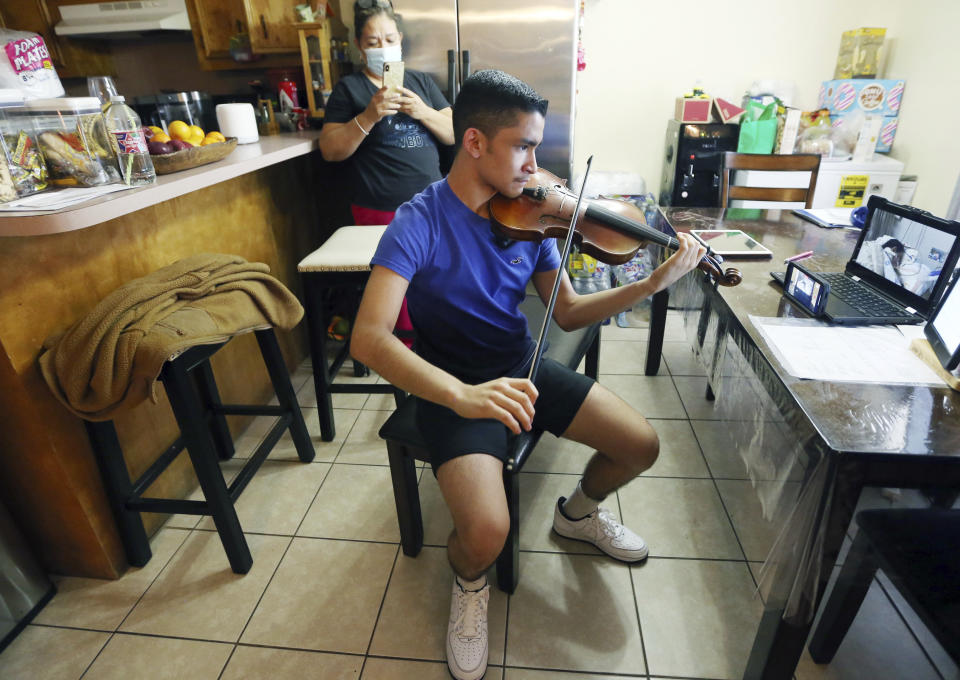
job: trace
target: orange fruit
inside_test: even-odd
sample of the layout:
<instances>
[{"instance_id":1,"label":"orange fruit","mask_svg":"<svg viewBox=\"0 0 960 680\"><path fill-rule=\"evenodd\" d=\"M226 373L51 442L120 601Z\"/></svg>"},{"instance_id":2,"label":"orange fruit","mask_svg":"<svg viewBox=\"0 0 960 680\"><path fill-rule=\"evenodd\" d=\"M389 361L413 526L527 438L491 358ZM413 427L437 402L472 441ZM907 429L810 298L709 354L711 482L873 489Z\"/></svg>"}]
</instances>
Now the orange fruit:
<instances>
[{"instance_id":1,"label":"orange fruit","mask_svg":"<svg viewBox=\"0 0 960 680\"><path fill-rule=\"evenodd\" d=\"M162 142L166 143L171 141L171 137L167 134L161 131L159 132L155 132L153 136L151 137L150 141L158 142Z\"/></svg>"},{"instance_id":2,"label":"orange fruit","mask_svg":"<svg viewBox=\"0 0 960 680\"><path fill-rule=\"evenodd\" d=\"M171 138L176 139L180 139L186 141L191 135L191 126L184 122L179 120L175 120L168 125L168 133Z\"/></svg>"}]
</instances>

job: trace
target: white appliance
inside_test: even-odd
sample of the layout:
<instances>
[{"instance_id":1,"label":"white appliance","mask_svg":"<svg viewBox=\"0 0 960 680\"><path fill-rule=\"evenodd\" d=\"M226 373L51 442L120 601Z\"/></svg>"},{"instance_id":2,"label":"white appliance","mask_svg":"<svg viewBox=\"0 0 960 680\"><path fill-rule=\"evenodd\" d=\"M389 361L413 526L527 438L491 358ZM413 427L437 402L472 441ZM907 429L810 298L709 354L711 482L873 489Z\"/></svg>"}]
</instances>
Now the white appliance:
<instances>
[{"instance_id":1,"label":"white appliance","mask_svg":"<svg viewBox=\"0 0 960 680\"><path fill-rule=\"evenodd\" d=\"M818 175L812 208L825 208L842 207L855 208L867 204L870 195L878 195L894 201L904 166L903 162L882 154L875 154L873 160L864 162L822 160Z\"/></svg>"},{"instance_id":2,"label":"white appliance","mask_svg":"<svg viewBox=\"0 0 960 680\"><path fill-rule=\"evenodd\" d=\"M190 27L185 0L121 0L117 1L72 5L68 4L59 4L62 20L53 27L56 34L65 36L99 38L126 38L149 31L189 31Z\"/></svg>"},{"instance_id":3,"label":"white appliance","mask_svg":"<svg viewBox=\"0 0 960 680\"><path fill-rule=\"evenodd\" d=\"M831 208L838 207L855 208L866 204L870 195L878 195L894 201L904 166L903 162L882 154L875 154L873 160L861 162L823 158L819 167L812 208ZM790 188L807 188L810 180L810 172L781 172L742 170L734 172L733 182L744 186ZM732 200L729 207L766 208L804 208L803 204Z\"/></svg>"}]
</instances>

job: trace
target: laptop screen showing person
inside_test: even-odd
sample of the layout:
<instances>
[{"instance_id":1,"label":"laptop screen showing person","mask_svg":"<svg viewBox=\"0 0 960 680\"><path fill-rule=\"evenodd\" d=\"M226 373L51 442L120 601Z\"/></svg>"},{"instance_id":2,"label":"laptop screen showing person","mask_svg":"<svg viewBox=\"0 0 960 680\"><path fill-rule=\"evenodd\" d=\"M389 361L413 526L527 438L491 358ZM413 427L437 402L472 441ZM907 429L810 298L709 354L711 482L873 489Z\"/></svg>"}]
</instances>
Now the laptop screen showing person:
<instances>
[{"instance_id":1,"label":"laptop screen showing person","mask_svg":"<svg viewBox=\"0 0 960 680\"><path fill-rule=\"evenodd\" d=\"M925 317L929 316L933 304L939 299L960 254L960 224L938 218L910 207L897 205L878 197L871 197L867 219L860 238L846 269L848 274L859 276L903 304L914 308Z\"/></svg>"}]
</instances>

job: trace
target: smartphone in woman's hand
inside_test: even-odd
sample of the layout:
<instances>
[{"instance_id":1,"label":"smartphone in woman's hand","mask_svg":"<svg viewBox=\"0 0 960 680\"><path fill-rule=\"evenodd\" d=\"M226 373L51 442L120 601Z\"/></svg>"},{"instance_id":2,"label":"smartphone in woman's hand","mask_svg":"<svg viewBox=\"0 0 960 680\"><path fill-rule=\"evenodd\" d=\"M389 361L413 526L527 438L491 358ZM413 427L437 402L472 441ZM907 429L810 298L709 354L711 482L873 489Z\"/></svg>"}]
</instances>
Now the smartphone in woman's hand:
<instances>
[{"instance_id":1,"label":"smartphone in woman's hand","mask_svg":"<svg viewBox=\"0 0 960 680\"><path fill-rule=\"evenodd\" d=\"M389 92L399 93L403 87L404 69L404 62L399 61L397 62L387 62L384 64L383 81L383 86L387 88Z\"/></svg>"}]
</instances>

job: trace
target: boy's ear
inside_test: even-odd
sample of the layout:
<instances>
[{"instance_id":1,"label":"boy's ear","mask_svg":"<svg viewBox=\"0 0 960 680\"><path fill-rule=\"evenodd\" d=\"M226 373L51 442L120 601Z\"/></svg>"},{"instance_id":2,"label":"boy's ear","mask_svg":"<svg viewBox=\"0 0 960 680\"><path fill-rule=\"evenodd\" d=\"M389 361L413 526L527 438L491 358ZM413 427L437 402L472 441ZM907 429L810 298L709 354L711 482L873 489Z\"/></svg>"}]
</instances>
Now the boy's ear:
<instances>
[{"instance_id":1,"label":"boy's ear","mask_svg":"<svg viewBox=\"0 0 960 680\"><path fill-rule=\"evenodd\" d=\"M478 158L486 151L487 139L483 132L476 128L470 127L464 133L462 146L466 152L474 158Z\"/></svg>"}]
</instances>

